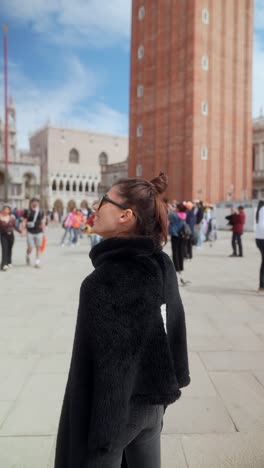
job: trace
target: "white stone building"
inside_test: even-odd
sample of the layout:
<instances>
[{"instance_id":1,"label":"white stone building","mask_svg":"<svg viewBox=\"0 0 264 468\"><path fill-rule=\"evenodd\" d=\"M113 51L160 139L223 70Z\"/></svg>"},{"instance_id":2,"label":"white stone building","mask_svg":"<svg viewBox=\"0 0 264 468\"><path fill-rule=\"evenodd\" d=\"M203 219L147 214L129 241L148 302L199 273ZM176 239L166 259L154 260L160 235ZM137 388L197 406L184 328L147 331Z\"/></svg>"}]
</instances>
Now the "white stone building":
<instances>
[{"instance_id":1,"label":"white stone building","mask_svg":"<svg viewBox=\"0 0 264 468\"><path fill-rule=\"evenodd\" d=\"M17 150L16 123L16 112L13 98L11 97L9 102L8 111L8 200L4 200L5 196L4 190L6 173L5 175L5 126L0 117L0 210L3 203L7 201L12 207L23 208L28 207L29 199L34 195L40 195L40 162L38 157L30 152L22 152Z\"/></svg>"},{"instance_id":2,"label":"white stone building","mask_svg":"<svg viewBox=\"0 0 264 468\"><path fill-rule=\"evenodd\" d=\"M46 208L51 209L55 208L58 212L65 213L74 204L78 207L87 203L90 205L94 200L98 198L98 188L101 177L101 165L116 163L122 161L128 157L128 138L85 131L47 126L31 136L30 141L30 151L40 158L41 164L40 179L42 203Z\"/></svg>"}]
</instances>

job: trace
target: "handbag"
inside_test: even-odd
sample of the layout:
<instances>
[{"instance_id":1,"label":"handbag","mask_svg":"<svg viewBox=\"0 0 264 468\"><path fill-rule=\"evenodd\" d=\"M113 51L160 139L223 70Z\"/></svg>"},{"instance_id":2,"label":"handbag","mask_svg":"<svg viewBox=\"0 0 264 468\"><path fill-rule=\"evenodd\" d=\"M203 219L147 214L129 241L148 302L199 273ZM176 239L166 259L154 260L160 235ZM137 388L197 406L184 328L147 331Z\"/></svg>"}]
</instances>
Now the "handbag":
<instances>
[{"instance_id":1,"label":"handbag","mask_svg":"<svg viewBox=\"0 0 264 468\"><path fill-rule=\"evenodd\" d=\"M41 252L43 253L46 247L47 239L45 235L43 235L42 242L40 249Z\"/></svg>"}]
</instances>

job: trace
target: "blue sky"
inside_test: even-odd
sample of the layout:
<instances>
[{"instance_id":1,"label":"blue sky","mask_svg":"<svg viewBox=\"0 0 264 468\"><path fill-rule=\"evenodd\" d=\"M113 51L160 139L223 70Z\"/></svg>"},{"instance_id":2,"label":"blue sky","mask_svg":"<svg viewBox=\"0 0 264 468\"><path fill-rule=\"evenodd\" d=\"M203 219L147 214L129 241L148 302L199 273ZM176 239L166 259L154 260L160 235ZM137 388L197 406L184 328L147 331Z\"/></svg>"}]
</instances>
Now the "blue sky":
<instances>
[{"instance_id":1,"label":"blue sky","mask_svg":"<svg viewBox=\"0 0 264 468\"><path fill-rule=\"evenodd\" d=\"M82 128L105 132L125 135L128 131L130 29L131 0L1 0L0 21L9 25L9 91L14 97L17 109L18 133L18 144L20 148L27 148L29 133L45 125L48 121L52 124L68 127ZM253 86L253 115L257 116L264 100L264 0L255 0L255 17ZM3 61L0 57L0 90L3 88ZM0 91L0 114L3 114L3 93Z\"/></svg>"}]
</instances>

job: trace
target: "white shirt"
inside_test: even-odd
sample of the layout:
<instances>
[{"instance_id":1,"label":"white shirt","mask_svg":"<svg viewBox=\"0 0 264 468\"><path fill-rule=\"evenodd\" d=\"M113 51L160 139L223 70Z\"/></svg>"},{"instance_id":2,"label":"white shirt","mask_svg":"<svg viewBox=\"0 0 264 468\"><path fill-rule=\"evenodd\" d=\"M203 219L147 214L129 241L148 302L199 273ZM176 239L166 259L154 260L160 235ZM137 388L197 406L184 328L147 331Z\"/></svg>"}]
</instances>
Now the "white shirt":
<instances>
[{"instance_id":1,"label":"white shirt","mask_svg":"<svg viewBox=\"0 0 264 468\"><path fill-rule=\"evenodd\" d=\"M256 239L264 239L264 206L260 208L259 215L259 219L257 224L256 225Z\"/></svg>"}]
</instances>

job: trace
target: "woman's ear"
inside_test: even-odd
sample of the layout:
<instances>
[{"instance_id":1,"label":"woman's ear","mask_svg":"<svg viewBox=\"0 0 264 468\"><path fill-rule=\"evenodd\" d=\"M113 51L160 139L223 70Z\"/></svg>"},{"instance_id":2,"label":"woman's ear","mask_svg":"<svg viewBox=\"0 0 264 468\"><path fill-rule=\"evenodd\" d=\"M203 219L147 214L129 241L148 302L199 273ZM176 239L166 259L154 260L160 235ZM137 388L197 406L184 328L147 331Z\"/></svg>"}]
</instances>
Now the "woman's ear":
<instances>
[{"instance_id":1,"label":"woman's ear","mask_svg":"<svg viewBox=\"0 0 264 468\"><path fill-rule=\"evenodd\" d=\"M133 213L131 209L127 209L121 216L122 222L126 222L133 218Z\"/></svg>"}]
</instances>

